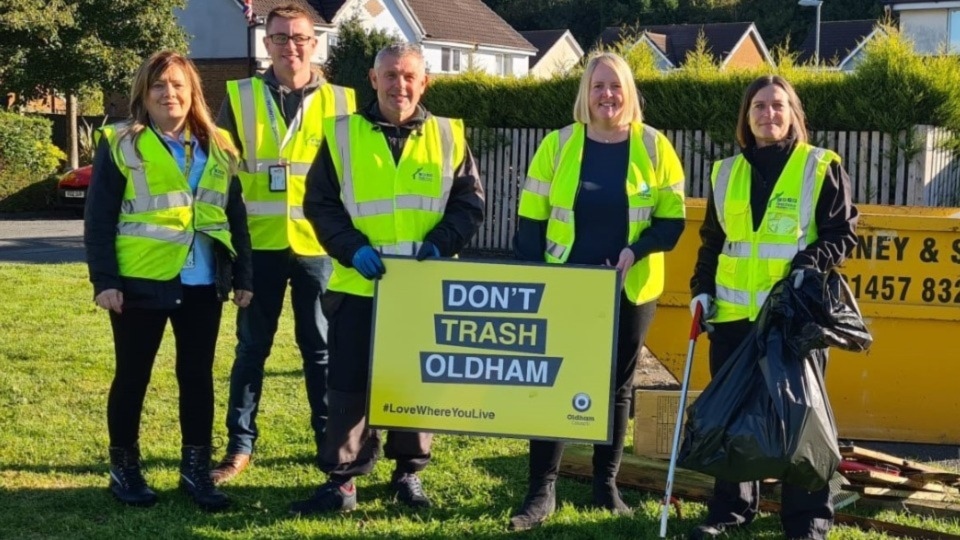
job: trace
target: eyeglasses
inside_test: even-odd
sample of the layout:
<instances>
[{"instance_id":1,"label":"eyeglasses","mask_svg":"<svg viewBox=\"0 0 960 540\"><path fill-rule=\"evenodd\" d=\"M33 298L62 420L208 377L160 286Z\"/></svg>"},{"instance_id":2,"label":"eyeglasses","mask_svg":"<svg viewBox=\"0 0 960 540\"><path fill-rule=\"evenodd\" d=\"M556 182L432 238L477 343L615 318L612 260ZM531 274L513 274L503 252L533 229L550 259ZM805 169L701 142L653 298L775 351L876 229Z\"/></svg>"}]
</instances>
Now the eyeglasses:
<instances>
[{"instance_id":1,"label":"eyeglasses","mask_svg":"<svg viewBox=\"0 0 960 540\"><path fill-rule=\"evenodd\" d=\"M292 36L282 33L277 33L267 36L273 44L282 46L285 45L290 41L297 45L302 45L314 39L313 36L298 34Z\"/></svg>"}]
</instances>

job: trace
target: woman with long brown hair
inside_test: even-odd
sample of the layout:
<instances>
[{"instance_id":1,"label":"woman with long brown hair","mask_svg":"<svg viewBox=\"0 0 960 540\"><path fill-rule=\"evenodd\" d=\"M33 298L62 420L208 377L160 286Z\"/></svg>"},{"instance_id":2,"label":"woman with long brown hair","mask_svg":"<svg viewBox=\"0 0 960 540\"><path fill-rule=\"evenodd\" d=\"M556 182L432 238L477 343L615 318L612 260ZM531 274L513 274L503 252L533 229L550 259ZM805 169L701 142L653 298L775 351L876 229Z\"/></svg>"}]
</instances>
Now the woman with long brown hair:
<instances>
[{"instance_id":1,"label":"woman with long brown hair","mask_svg":"<svg viewBox=\"0 0 960 540\"><path fill-rule=\"evenodd\" d=\"M858 213L851 201L850 183L836 152L809 144L803 105L790 82L776 75L759 77L747 87L740 106L735 136L742 153L714 163L711 179L712 186L700 235L702 242L691 282L692 312L700 305L709 330L711 375L717 374L754 327L764 301L776 282L790 276L798 286L805 270L827 271L841 264L855 244ZM690 539L712 538L748 526L758 513L759 482L734 483L717 479L705 522L691 532ZM787 539L825 539L834 517L828 485L814 493L786 482L782 486L781 520Z\"/></svg>"},{"instance_id":2,"label":"woman with long brown hair","mask_svg":"<svg viewBox=\"0 0 960 540\"><path fill-rule=\"evenodd\" d=\"M193 62L176 52L164 51L152 55L137 70L131 91L129 120L101 128L86 208L84 241L96 305L109 313L114 339L116 368L108 399L107 415L110 444L110 488L115 498L129 505L146 506L156 503L156 494L148 487L140 469L139 423L151 371L168 319L175 337L182 451L180 486L202 508L211 512L228 507L229 498L214 488L209 476L214 401L212 367L224 300L234 291L233 302L242 308L252 299L249 237L239 181L235 177L239 155L231 140L216 128L202 94L199 76Z\"/></svg>"}]
</instances>

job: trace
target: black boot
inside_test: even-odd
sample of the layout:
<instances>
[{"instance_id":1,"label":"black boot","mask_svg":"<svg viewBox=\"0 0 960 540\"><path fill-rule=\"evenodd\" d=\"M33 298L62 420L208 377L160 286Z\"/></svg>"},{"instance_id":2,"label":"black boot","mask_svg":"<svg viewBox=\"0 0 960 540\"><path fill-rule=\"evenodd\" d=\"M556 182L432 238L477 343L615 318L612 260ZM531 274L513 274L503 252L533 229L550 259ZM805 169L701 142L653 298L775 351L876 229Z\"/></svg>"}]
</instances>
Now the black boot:
<instances>
[{"instance_id":1,"label":"black boot","mask_svg":"<svg viewBox=\"0 0 960 540\"><path fill-rule=\"evenodd\" d=\"M226 509L231 504L227 495L216 489L210 476L211 450L210 446L183 446L182 451L182 459L180 467L180 488L186 492L200 508L206 511L214 512Z\"/></svg>"},{"instance_id":2,"label":"black boot","mask_svg":"<svg viewBox=\"0 0 960 540\"><path fill-rule=\"evenodd\" d=\"M615 479L595 476L593 480L593 504L598 507L606 509L615 514L630 515L633 513L632 509L623 501L616 485Z\"/></svg>"},{"instance_id":3,"label":"black boot","mask_svg":"<svg viewBox=\"0 0 960 540\"><path fill-rule=\"evenodd\" d=\"M509 529L517 531L528 530L539 526L556 510L555 482L549 482L530 487L519 511L510 518Z\"/></svg>"},{"instance_id":4,"label":"black boot","mask_svg":"<svg viewBox=\"0 0 960 540\"><path fill-rule=\"evenodd\" d=\"M139 449L137 445L130 447L109 447L110 463L110 489L115 498L124 504L147 507L156 503L157 497L154 491L149 488L141 472Z\"/></svg>"},{"instance_id":5,"label":"black boot","mask_svg":"<svg viewBox=\"0 0 960 540\"><path fill-rule=\"evenodd\" d=\"M623 502L616 484L616 477L618 473L623 452L626 430L629 419L630 394L622 388L617 393L615 401L613 424L613 441L611 445L594 445L594 451L592 460L593 472L593 481L592 488L594 505L607 510L615 514L626 515L632 514L632 510Z\"/></svg>"}]
</instances>

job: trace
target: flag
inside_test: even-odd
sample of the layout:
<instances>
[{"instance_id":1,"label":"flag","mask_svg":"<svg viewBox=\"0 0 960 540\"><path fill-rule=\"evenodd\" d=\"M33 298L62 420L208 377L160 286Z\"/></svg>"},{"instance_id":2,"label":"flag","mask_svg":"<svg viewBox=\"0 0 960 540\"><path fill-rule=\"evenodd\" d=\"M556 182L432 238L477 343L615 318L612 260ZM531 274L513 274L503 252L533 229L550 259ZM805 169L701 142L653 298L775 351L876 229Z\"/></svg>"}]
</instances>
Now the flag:
<instances>
[{"instance_id":1,"label":"flag","mask_svg":"<svg viewBox=\"0 0 960 540\"><path fill-rule=\"evenodd\" d=\"M243 14L247 21L248 25L252 25L256 24L256 18L253 9L252 4L252 0L243 0L242 11L243 9Z\"/></svg>"}]
</instances>

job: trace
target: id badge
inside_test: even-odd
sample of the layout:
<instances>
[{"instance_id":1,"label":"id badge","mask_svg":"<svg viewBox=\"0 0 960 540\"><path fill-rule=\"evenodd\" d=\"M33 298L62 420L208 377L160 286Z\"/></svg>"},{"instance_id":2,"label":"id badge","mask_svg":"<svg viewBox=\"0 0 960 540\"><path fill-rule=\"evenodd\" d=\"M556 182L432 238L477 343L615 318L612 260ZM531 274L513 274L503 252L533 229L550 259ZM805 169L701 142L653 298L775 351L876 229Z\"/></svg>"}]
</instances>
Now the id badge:
<instances>
[{"instance_id":1,"label":"id badge","mask_svg":"<svg viewBox=\"0 0 960 540\"><path fill-rule=\"evenodd\" d=\"M282 192L287 190L287 167L284 165L275 165L268 168L269 182L269 190L272 192Z\"/></svg>"}]
</instances>

